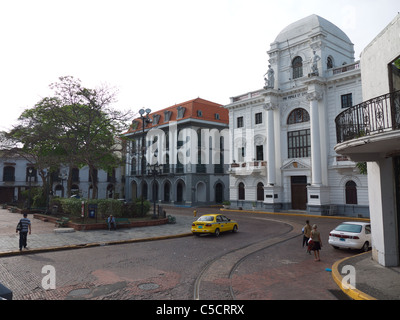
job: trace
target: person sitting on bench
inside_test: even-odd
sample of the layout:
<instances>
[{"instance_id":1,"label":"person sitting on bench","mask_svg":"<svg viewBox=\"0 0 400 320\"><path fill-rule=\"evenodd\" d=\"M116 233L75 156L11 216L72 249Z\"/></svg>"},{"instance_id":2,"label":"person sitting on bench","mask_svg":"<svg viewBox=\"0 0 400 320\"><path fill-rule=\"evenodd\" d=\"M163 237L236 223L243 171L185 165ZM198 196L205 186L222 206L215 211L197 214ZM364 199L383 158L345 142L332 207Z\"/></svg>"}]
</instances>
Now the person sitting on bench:
<instances>
[{"instance_id":1,"label":"person sitting on bench","mask_svg":"<svg viewBox=\"0 0 400 320\"><path fill-rule=\"evenodd\" d=\"M115 231L116 229L116 223L115 218L111 215L110 215L107 220L109 230L111 230L111 226L113 223L114 229Z\"/></svg>"}]
</instances>

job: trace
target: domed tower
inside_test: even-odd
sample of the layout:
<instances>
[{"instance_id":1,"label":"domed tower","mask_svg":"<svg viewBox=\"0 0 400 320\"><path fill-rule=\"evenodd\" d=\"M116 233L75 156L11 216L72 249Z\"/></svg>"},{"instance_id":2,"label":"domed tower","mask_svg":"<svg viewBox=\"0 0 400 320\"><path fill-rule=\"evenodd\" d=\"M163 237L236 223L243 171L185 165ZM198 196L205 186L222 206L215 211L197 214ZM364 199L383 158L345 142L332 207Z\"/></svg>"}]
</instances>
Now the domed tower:
<instances>
[{"instance_id":1,"label":"domed tower","mask_svg":"<svg viewBox=\"0 0 400 320\"><path fill-rule=\"evenodd\" d=\"M301 80L310 75L317 75L321 77L325 77L330 75L329 70L334 68L354 62L354 45L343 31L327 20L314 14L290 24L279 33L268 52L270 58L269 63L275 72L275 84L273 88L283 90L295 87L301 84Z\"/></svg>"},{"instance_id":2,"label":"domed tower","mask_svg":"<svg viewBox=\"0 0 400 320\"><path fill-rule=\"evenodd\" d=\"M367 179L357 171L355 163L335 153L336 137L335 118L340 112L362 101L361 72L358 62L354 61L354 46L347 35L332 23L316 15L311 15L289 25L278 34L269 51L268 69L264 76L265 84L263 88L231 98L231 103L225 107L229 109L232 165L230 171L230 195L231 205L244 208L252 203L268 211L305 210L311 214L321 215L333 212L344 215L352 213L362 216L368 216Z\"/></svg>"}]
</instances>

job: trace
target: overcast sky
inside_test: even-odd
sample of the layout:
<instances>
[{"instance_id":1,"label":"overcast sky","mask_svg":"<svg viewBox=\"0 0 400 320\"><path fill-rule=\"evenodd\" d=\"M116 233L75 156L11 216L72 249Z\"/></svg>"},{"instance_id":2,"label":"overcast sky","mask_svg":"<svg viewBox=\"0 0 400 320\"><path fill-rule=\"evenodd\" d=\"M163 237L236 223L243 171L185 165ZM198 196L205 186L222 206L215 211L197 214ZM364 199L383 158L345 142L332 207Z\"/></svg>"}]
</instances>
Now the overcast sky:
<instances>
[{"instance_id":1,"label":"overcast sky","mask_svg":"<svg viewBox=\"0 0 400 320\"><path fill-rule=\"evenodd\" d=\"M93 88L103 83L119 89L117 108L123 110L131 109L137 111L143 107L157 110L199 97L221 104L228 104L230 97L263 88L264 83L263 76L267 69L269 57L266 52L280 31L288 25L311 14L317 14L335 24L344 31L355 45L356 61L365 46L384 28L392 21L400 10L400 2L396 0L281 0L277 1L263 0L100 0L0 0L0 105L1 115L0 130L10 129L24 109L31 108L42 98L51 94L49 84L57 81L60 76L70 75L80 79L85 87Z\"/></svg>"}]
</instances>

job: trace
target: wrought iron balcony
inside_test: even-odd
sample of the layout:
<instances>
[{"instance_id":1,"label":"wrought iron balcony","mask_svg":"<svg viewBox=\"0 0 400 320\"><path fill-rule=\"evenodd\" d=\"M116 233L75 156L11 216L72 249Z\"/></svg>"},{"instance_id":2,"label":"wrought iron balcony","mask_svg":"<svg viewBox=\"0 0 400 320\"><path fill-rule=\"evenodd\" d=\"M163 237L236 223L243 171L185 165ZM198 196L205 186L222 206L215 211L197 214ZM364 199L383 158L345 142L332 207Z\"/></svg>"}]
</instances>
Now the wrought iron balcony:
<instances>
[{"instance_id":1,"label":"wrought iron balcony","mask_svg":"<svg viewBox=\"0 0 400 320\"><path fill-rule=\"evenodd\" d=\"M349 108L339 114L335 120L336 125L337 143L340 143L366 136L400 129L400 91L386 94L369 100L355 106Z\"/></svg>"}]
</instances>

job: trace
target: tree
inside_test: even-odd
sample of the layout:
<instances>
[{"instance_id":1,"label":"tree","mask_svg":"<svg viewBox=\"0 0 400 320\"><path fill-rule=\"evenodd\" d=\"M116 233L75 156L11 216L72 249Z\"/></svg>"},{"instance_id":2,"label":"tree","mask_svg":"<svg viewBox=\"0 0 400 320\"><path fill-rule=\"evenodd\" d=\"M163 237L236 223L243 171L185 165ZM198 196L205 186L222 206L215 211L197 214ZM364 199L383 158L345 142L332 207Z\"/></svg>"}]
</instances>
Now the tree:
<instances>
[{"instance_id":1,"label":"tree","mask_svg":"<svg viewBox=\"0 0 400 320\"><path fill-rule=\"evenodd\" d=\"M93 175L94 169L102 169L109 172L120 164L121 158L118 153L122 151L118 138L125 128L125 122L131 118L131 113L115 110L111 106L116 100L116 91L104 86L94 89L89 89L82 86L80 80L75 79L71 76L59 77L59 82L53 83L49 86L54 92L54 96L42 99L32 108L24 111L19 119L19 124L13 128L7 136L17 145L22 145L21 151L33 159L37 168L45 168L49 170L57 168L62 164L69 166L70 168L88 166L90 171L93 190L92 197L97 198L97 181ZM68 191L71 184L71 174L69 174Z\"/></svg>"}]
</instances>

